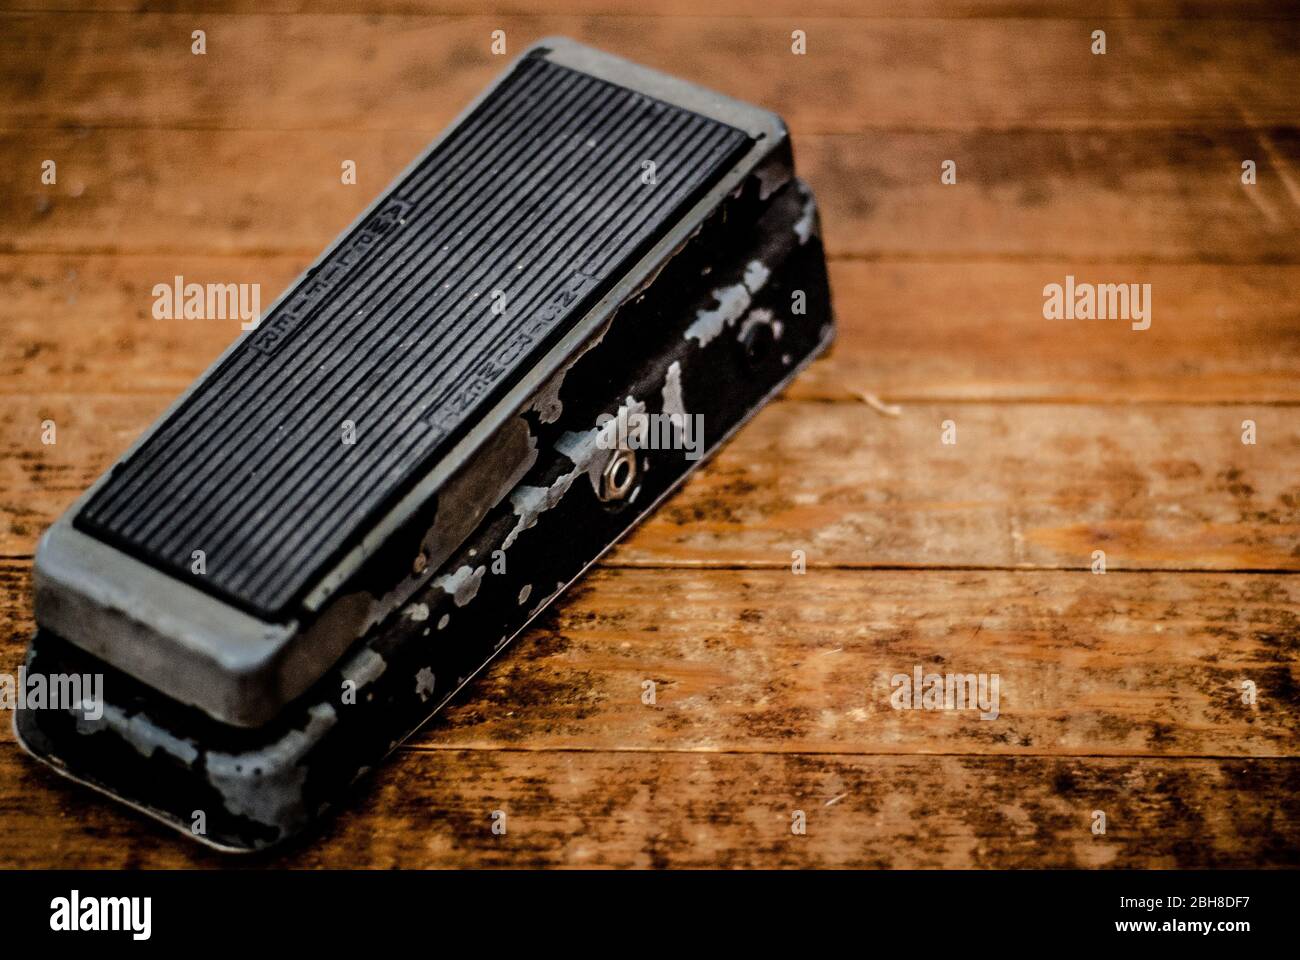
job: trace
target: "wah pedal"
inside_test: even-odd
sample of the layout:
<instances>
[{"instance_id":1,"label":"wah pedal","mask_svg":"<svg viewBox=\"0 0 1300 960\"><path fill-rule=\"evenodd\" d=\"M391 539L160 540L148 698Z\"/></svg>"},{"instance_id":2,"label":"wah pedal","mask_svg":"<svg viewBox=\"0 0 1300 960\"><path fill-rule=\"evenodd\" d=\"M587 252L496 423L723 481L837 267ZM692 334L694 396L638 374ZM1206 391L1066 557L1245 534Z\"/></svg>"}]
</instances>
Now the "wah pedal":
<instances>
[{"instance_id":1,"label":"wah pedal","mask_svg":"<svg viewBox=\"0 0 1300 960\"><path fill-rule=\"evenodd\" d=\"M34 567L36 631L25 666L27 676L102 678L101 695L24 706L15 719L25 749L58 769L217 847L245 850L270 846L309 828L359 778L442 706L573 581L831 342L833 323L816 204L794 173L790 137L778 116L558 37L532 47L404 172L285 293L42 538Z\"/></svg>"}]
</instances>

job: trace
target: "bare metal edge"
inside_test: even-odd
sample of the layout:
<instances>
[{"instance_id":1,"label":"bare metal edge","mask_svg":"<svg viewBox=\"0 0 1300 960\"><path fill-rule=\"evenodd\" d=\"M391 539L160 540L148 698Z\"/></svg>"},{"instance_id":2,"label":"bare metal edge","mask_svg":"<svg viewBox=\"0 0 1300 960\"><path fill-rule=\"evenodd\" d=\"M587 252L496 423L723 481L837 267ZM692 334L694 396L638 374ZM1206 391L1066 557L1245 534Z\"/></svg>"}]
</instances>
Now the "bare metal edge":
<instances>
[{"instance_id":1,"label":"bare metal edge","mask_svg":"<svg viewBox=\"0 0 1300 960\"><path fill-rule=\"evenodd\" d=\"M415 510L425 503L526 400L563 366L565 358L599 329L621 302L652 276L659 263L690 236L692 222L732 192L789 134L778 115L562 37L549 37L529 47L455 118L278 297L263 315L270 316L301 281L339 246L525 59L537 55L742 129L755 139L748 151L628 272L476 425L310 591L303 604L315 613ZM299 622L271 623L249 615L212 596L74 528L72 519L112 472L112 466L42 535L34 566L34 578L48 591L82 599L70 605L77 615L55 616L49 626L68 640L109 661L106 647L93 638L121 631L127 610L134 634L155 650L180 650L195 666L228 659L232 647L244 653L241 662L226 665L247 682L258 683L257 671L276 658L297 630ZM238 337L219 358L152 423L113 466L128 460L245 339ZM210 684L199 678L189 692L212 708ZM113 664L149 683L139 664L121 657ZM94 583L93 600L86 604L86 583ZM210 626L224 617L226 621L218 632ZM237 703L240 694L231 691L225 699ZM238 723L240 718L226 711L225 719ZM113 556L92 549L106 546Z\"/></svg>"},{"instance_id":2,"label":"bare metal edge","mask_svg":"<svg viewBox=\"0 0 1300 960\"><path fill-rule=\"evenodd\" d=\"M207 837L192 833L182 822L159 810L127 797L96 781L75 775L54 754L43 754L33 749L23 736L18 724L18 712L16 709L10 726L18 746L28 755L66 779L89 788L102 795L110 798L212 849L228 854L250 854L258 852L258 848L233 846L219 843Z\"/></svg>"},{"instance_id":3,"label":"bare metal edge","mask_svg":"<svg viewBox=\"0 0 1300 960\"><path fill-rule=\"evenodd\" d=\"M571 578L543 601L510 637L435 706L427 718L394 743L380 760L385 759L432 721L452 699L471 683L489 666L558 599L611 549L621 541L666 499L677 492L682 484L713 459L723 447L769 403L778 396L812 363L824 355L834 340L835 326L831 315L823 329L823 336L817 347L798 363L726 432L695 465L685 471L640 512L630 524L604 547ZM194 834L184 822L159 809L133 799L100 782L80 777L65 766L57 756L38 752L23 738L18 725L18 711L14 711L12 729L17 743L24 752L67 779L89 787L205 846L226 854L251 855L274 849L292 838L287 838L265 847L244 847L219 843L205 836Z\"/></svg>"}]
</instances>

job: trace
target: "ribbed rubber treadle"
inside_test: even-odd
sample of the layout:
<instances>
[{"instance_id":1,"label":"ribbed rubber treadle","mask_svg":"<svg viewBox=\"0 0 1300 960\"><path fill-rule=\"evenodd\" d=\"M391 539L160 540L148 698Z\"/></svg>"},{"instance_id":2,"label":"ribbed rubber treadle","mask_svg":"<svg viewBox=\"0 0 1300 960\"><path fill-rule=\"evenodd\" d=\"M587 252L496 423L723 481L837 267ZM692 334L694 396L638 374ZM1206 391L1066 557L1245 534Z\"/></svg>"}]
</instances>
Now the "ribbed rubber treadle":
<instances>
[{"instance_id":1,"label":"ribbed rubber treadle","mask_svg":"<svg viewBox=\"0 0 1300 960\"><path fill-rule=\"evenodd\" d=\"M734 128L539 58L529 58L518 68L339 245L99 489L76 520L79 526L126 551L262 616L280 616L473 418L490 396L513 380L545 344L570 326L684 203L708 187L748 140ZM206 575L190 575L194 550L205 553ZM355 444L342 443L342 424L355 423ZM653 161L655 186L642 182L645 161Z\"/></svg>"}]
</instances>

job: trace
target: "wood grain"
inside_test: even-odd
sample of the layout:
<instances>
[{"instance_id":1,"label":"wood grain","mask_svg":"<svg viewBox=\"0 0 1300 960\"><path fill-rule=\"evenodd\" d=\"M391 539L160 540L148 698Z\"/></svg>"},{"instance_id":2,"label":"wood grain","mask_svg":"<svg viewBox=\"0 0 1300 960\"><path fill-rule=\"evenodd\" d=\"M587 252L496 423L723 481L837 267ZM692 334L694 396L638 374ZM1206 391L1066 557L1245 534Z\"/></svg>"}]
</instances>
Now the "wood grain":
<instances>
[{"instance_id":1,"label":"wood grain","mask_svg":"<svg viewBox=\"0 0 1300 960\"><path fill-rule=\"evenodd\" d=\"M29 0L0 3L0 391L0 671L16 670L30 622L30 557L41 532L237 334L235 323L152 320L152 285L172 279L261 283L265 306L506 63L488 53L489 32L505 28L513 54L546 33L564 33L782 112L821 206L841 336L835 346L430 725L382 767L322 834L280 856L232 861L249 867L459 866L1300 867L1300 661L1300 297L1300 12L1293 3L1120 0L1086 7L1066 0L927 0L904 9L881 0L720 0L705 10L687 1L561 0L535 16L533 0L502 0L487 17L470 0L375 0L363 14L333 0L232 1L216 14L186 0L56 0L31 13ZM0 730L0 807L5 865L115 867L232 865L30 763ZM1153 326L1042 320L1042 287L1065 277L1152 284ZM891 709L890 678L919 664L928 670L1000 674L1000 717ZM809 55L789 54L790 30L808 31ZM341 160L358 161L359 185L339 184ZM189 54L191 30L207 30L209 54ZM41 160L57 159L58 184L40 184ZM790 834L791 810L808 812L808 835ZM1109 34L1105 58L1087 50L1095 28ZM958 185L938 183L944 159L958 162ZM495 809L509 811L508 836L488 830ZM899 417L880 415L862 397L900 404ZM39 443L44 418L57 420L58 444ZM1241 184L1242 160L1258 163L1258 184ZM1242 420L1257 422L1258 444L1241 444ZM1107 575L1088 571L1096 549L1106 551ZM957 423L957 445L939 442L946 419ZM1096 809L1107 812L1107 835L1090 833ZM808 573L790 572L793 550L806 552ZM1258 684L1258 703L1242 703L1242 681ZM656 681L656 704L641 703L643 680Z\"/></svg>"},{"instance_id":2,"label":"wood grain","mask_svg":"<svg viewBox=\"0 0 1300 960\"><path fill-rule=\"evenodd\" d=\"M1298 263L1300 245L1300 132L1295 127L1251 128L1238 123L1228 128L1190 131L889 131L835 136L795 134L800 172L817 191L830 255L857 259L1066 261L1081 269L1101 260L1117 279L1127 280L1137 266L1154 263ZM310 261L429 143L438 128L398 132L103 129L0 133L0 168L11 172L11 188L0 193L0 216L15 229L0 236L0 252L153 254L179 258L199 253L254 256L295 255ZM940 184L940 165L949 158L957 164L957 185ZM350 159L357 164L358 185L340 184L341 163ZM41 184L41 163L54 158L59 178L55 185ZM1241 163L1248 158L1257 162L1257 184L1241 184Z\"/></svg>"},{"instance_id":3,"label":"wood grain","mask_svg":"<svg viewBox=\"0 0 1300 960\"><path fill-rule=\"evenodd\" d=\"M863 403L786 402L767 407L713 461L609 556L613 563L788 566L796 549L814 566L964 566L1089 569L1093 550L1105 550L1109 569L1300 570L1300 426L1289 406L1169 407L909 403L898 418L880 416ZM0 556L30 556L40 532L86 488L170 402L164 395L0 397L0 505L10 524L0 535ZM1241 422L1248 417L1257 423L1257 445L1242 445ZM41 423L48 418L57 423L58 443L41 444ZM956 445L942 444L942 423L956 424Z\"/></svg>"},{"instance_id":4,"label":"wood grain","mask_svg":"<svg viewBox=\"0 0 1300 960\"><path fill-rule=\"evenodd\" d=\"M863 18L1078 18L1081 5L1075 0L916 0L903 6L891 0L712 0L707 11L714 16L778 16ZM202 0L39 0L0 0L0 10L49 12L188 13L215 10L230 14L357 14L359 5L351 0L226 0L218 5ZM1292 6L1275 0L1235 0L1229 5L1213 0L1110 0L1088 6L1088 13L1097 20L1132 19L1290 20L1300 15ZM700 16L701 8L696 0L659 0L651 6L640 0L566 0L555 5L566 14L587 16L627 16L672 18ZM482 4L474 0L366 0L365 13L407 15L454 15L481 14ZM540 6L537 0L496 0L493 9L501 14L535 16Z\"/></svg>"},{"instance_id":5,"label":"wood grain","mask_svg":"<svg viewBox=\"0 0 1300 960\"><path fill-rule=\"evenodd\" d=\"M967 401L1241 404L1300 403L1300 325L1294 304L1276 295L1279 289L1300 289L1300 266L1132 265L1075 263L863 262L840 260L830 266L839 327L834 351L791 385L787 397L857 403L862 391L898 402ZM152 286L181 274L188 282L261 283L265 306L303 270L308 257L284 256L0 254L0 302L5 302L7 336L0 343L0 395L89 394L178 395L241 333L236 321L162 321L152 318ZM1136 332L1124 321L1043 321L1042 286L1062 282L1067 274L1094 281L1116 276L1152 285L1152 326Z\"/></svg>"},{"instance_id":6,"label":"wood grain","mask_svg":"<svg viewBox=\"0 0 1300 960\"><path fill-rule=\"evenodd\" d=\"M476 681L473 689L414 739L415 746L484 750L601 750L771 753L1293 757L1300 739L1300 584L1292 576L1212 575L875 571L815 570L798 577L786 571L604 569L590 575ZM925 673L999 675L997 713L983 720L977 711L894 710L894 676L911 675L918 664ZM27 563L0 561L0 670L15 675L32 629ZM1244 681L1255 683L1257 703L1243 703ZM641 700L646 679L655 683L655 704Z\"/></svg>"},{"instance_id":7,"label":"wood grain","mask_svg":"<svg viewBox=\"0 0 1300 960\"><path fill-rule=\"evenodd\" d=\"M143 816L95 801L85 791L0 744L0 813L7 827L6 862L12 865L112 868L273 866L290 868L499 867L684 867L1067 868L1273 867L1297 865L1295 837L1300 830L1300 764L1292 760L950 757L448 750L400 751L358 791L352 810L328 823L320 835L279 856L231 859L188 843ZM809 827L802 837L791 833L792 810L804 810ZM491 814L506 811L508 834L491 834ZM1090 833L1095 810L1107 814L1106 836Z\"/></svg>"},{"instance_id":8,"label":"wood grain","mask_svg":"<svg viewBox=\"0 0 1300 960\"><path fill-rule=\"evenodd\" d=\"M846 133L878 128L983 130L1009 128L1207 127L1239 123L1243 108L1261 125L1293 123L1300 89L1300 23L1238 21L1231 30L1206 31L1195 22L1132 20L1111 25L1105 57L1090 53L1092 24L1074 19L798 19L809 38L808 55L791 55L791 17L693 17L490 16L422 17L366 15L77 14L77 29L69 31L60 16L0 14L0 68L16 96L1 102L0 128L35 130L67 126L256 129L438 130L505 65L489 51L492 30L505 29L515 52L547 35L565 34L778 111L797 133ZM207 55L191 54L191 32L207 32Z\"/></svg>"}]
</instances>

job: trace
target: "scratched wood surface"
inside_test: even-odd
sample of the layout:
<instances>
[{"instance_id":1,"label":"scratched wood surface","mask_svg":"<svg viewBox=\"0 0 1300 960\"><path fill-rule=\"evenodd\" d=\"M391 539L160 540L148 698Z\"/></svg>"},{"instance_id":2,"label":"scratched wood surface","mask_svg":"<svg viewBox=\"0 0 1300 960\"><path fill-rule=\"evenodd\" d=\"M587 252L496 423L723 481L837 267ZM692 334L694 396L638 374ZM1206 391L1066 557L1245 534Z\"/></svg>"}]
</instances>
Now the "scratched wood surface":
<instances>
[{"instance_id":1,"label":"scratched wood surface","mask_svg":"<svg viewBox=\"0 0 1300 960\"><path fill-rule=\"evenodd\" d=\"M30 629L30 562L38 535L238 333L235 323L152 320L150 288L169 279L261 283L268 302L503 65L487 52L490 31L505 28L512 48L561 32L779 110L792 128L800 167L821 201L840 331L838 344L575 589L447 711L378 771L322 834L280 856L238 860L252 866L1294 866L1300 863L1300 579L1300 21L1294 4L1121 0L1100 4L936 1L910 6L852 0L710 4L575 0L547 5L507 0L489 17L468 0L383 0L358 8L317 0L229 4L218 14L181 0L0 0L0 670L14 672ZM137 867L229 864L35 765L19 753L6 724L0 736L0 816L8 865ZM1041 288L1069 273L1083 281L1152 283L1153 323L1043 321ZM1000 716L892 709L890 678L915 666L1001 676ZM488 831L490 810L511 811L507 837ZM808 31L808 56L789 54L790 30ZM338 184L343 158L358 162L358 186ZM60 424L57 446L39 444L44 418ZM958 185L939 184L942 160L958 161ZM207 31L208 55L189 54L191 30ZM58 184L39 183L45 158L58 160ZM1241 185L1241 160L1257 161L1258 184ZM791 810L807 811L807 835L790 833ZM1108 31L1105 57L1088 52L1096 28ZM942 421L957 423L957 445L940 444ZM790 573L791 551L806 552L808 573ZM641 703L642 680L656 680L656 704ZM1096 549L1107 551L1107 575L1090 572ZM1258 443L1240 443L1245 419L1256 422ZM1107 834L1091 834L1096 809L1107 811ZM1258 702L1242 703L1243 680L1257 684Z\"/></svg>"}]
</instances>

